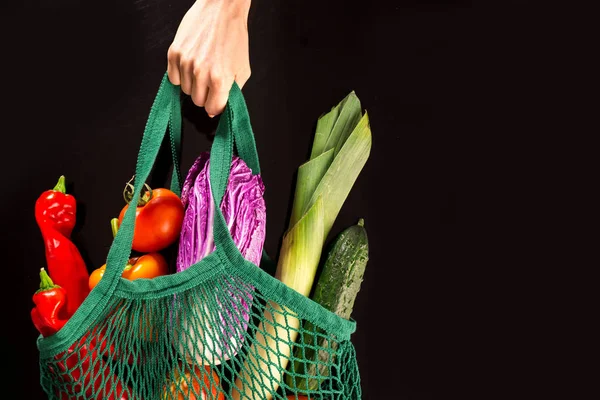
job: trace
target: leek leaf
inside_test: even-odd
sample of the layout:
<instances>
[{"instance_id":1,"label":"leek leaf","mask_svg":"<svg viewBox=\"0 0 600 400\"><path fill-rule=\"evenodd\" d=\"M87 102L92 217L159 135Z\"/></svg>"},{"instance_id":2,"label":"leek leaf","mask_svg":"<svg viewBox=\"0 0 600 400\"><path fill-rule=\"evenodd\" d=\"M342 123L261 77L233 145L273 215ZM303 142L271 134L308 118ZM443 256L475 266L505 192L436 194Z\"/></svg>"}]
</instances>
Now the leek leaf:
<instances>
[{"instance_id":1,"label":"leek leaf","mask_svg":"<svg viewBox=\"0 0 600 400\"><path fill-rule=\"evenodd\" d=\"M311 160L315 158L324 153L324 149L327 141L335 123L339 115L340 107L342 103L341 103L336 106L332 108L330 112L322 116L318 119L310 158Z\"/></svg>"},{"instance_id":2,"label":"leek leaf","mask_svg":"<svg viewBox=\"0 0 600 400\"><path fill-rule=\"evenodd\" d=\"M369 122L368 113L365 113L334 159L306 206L308 209L318 198L322 197L324 206L324 237L326 238L340 210L350 191L369 156L371 147L371 132Z\"/></svg>"},{"instance_id":3,"label":"leek leaf","mask_svg":"<svg viewBox=\"0 0 600 400\"><path fill-rule=\"evenodd\" d=\"M307 203L311 198L315 190L331 164L333 159L333 149L331 149L313 159L305 163L298 168L297 181L289 227L294 226L298 220L302 217L303 213L307 208Z\"/></svg>"},{"instance_id":4,"label":"leek leaf","mask_svg":"<svg viewBox=\"0 0 600 400\"><path fill-rule=\"evenodd\" d=\"M353 91L342 101L339 115L333 127L323 150L335 149L335 154L337 154L349 136L353 131L362 116L360 100L359 100L354 91Z\"/></svg>"}]
</instances>

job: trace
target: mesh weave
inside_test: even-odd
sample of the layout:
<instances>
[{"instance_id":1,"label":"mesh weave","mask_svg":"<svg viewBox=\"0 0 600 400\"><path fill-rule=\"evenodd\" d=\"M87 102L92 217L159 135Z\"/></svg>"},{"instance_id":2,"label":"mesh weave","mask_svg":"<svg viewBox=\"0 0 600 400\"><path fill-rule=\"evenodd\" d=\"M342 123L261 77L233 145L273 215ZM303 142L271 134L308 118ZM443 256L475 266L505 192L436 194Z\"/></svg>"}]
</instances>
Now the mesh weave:
<instances>
[{"instance_id":1,"label":"mesh weave","mask_svg":"<svg viewBox=\"0 0 600 400\"><path fill-rule=\"evenodd\" d=\"M247 376L244 371L255 379L246 379L246 384L251 387L251 395L240 398L265 399L270 395L277 400L299 392L297 388L286 384L284 379L273 380L269 370L247 362L249 351L253 351L253 358L276 369L282 368L278 355L288 360L286 373L299 378L320 380L321 384L318 391L302 391L315 399L360 399L359 375L353 346L348 340L329 333L305 320L298 324L298 311L281 306L263 293L270 290L260 290L260 284L226 272L219 272L201 282L192 288L173 294L166 294L153 298L122 292L115 293L94 325L67 350L41 360L42 384L50 399L168 399L233 398L232 393L236 380L242 381ZM314 371L311 376L292 370L295 364L294 351L284 351L294 345L319 351L326 356L303 362L303 371ZM259 350L267 337L277 345L261 356ZM249 308L249 323L247 329L243 330L245 318L242 300L253 306ZM292 340L296 331L297 341Z\"/></svg>"}]
</instances>

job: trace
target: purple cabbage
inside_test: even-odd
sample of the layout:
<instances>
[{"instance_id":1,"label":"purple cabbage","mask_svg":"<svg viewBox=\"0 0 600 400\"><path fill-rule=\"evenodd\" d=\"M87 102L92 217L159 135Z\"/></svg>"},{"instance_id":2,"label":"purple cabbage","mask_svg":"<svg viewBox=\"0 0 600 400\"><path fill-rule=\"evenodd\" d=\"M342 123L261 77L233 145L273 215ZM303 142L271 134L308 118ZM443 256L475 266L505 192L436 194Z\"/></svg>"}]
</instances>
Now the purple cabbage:
<instances>
[{"instance_id":1,"label":"purple cabbage","mask_svg":"<svg viewBox=\"0 0 600 400\"><path fill-rule=\"evenodd\" d=\"M241 158L234 156L232 162L229 180L221 205L222 212L234 242L244 257L256 265L260 262L265 237L266 219L266 210L264 198L264 185L259 175L253 175L250 169ZM179 252L177 260L177 272L183 271L212 252L215 248L212 229L214 216L214 202L212 197L209 176L209 153L205 152L198 157L190 169L184 183L181 198L185 209L185 214L180 239Z\"/></svg>"},{"instance_id":2,"label":"purple cabbage","mask_svg":"<svg viewBox=\"0 0 600 400\"><path fill-rule=\"evenodd\" d=\"M188 353L196 354L196 362L219 364L235 355L243 343L243 335L247 327L254 289L251 285L236 281L234 286L233 276L225 285L229 296L228 307L220 307L218 318L203 304L195 304L196 308L194 318L202 323L192 327L186 323L182 344ZM244 258L258 266L261 258L266 232L266 208L263 196L265 188L260 176L253 173L241 158L233 156L229 180L221 204L221 210L235 244ZM209 176L210 156L209 152L204 152L195 161L188 173L183 186L181 198L185 208L185 214L181 231L178 255L176 263L177 272L183 271L215 250L213 223L215 211ZM196 339L197 332L203 336L201 341ZM230 312L231 307L236 312ZM218 304L223 303L217 299Z\"/></svg>"}]
</instances>

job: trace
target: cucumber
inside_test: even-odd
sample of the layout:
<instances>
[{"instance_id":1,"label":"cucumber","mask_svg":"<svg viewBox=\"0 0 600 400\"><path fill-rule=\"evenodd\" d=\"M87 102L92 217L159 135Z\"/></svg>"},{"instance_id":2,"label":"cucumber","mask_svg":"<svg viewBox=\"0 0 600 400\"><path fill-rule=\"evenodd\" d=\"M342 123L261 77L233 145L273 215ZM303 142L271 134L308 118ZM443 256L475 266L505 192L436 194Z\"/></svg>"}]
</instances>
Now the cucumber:
<instances>
[{"instance_id":1,"label":"cucumber","mask_svg":"<svg viewBox=\"0 0 600 400\"><path fill-rule=\"evenodd\" d=\"M362 217L358 223L347 228L338 235L328 253L313 295L312 299L330 311L345 319L349 319L358 293L360 289L368 259L368 238ZM329 343L325 332L308 321L304 321L303 326L305 331L296 347L294 355L296 361L290 365L290 371L286 376L287 385L300 392L306 392L318 390L321 383L329 374L329 366L334 360L332 354L337 350L338 342ZM314 347L321 349L317 351Z\"/></svg>"}]
</instances>

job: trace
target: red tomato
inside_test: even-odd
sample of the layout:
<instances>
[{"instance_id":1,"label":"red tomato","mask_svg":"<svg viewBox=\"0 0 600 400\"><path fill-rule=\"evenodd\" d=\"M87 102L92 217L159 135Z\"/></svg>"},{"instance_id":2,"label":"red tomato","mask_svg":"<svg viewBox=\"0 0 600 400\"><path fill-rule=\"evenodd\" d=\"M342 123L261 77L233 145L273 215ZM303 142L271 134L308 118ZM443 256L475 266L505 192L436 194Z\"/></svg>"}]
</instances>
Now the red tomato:
<instances>
[{"instance_id":1,"label":"red tomato","mask_svg":"<svg viewBox=\"0 0 600 400\"><path fill-rule=\"evenodd\" d=\"M286 399L289 400L310 400L309 397L301 395L298 395L296 398L296 395L288 395Z\"/></svg>"},{"instance_id":2,"label":"red tomato","mask_svg":"<svg viewBox=\"0 0 600 400\"><path fill-rule=\"evenodd\" d=\"M181 370L177 369L174 380L165 388L165 392L163 398L173 398L179 400L224 400L224 395L219 385L220 381L219 376L207 366L200 367L194 366L195 377L186 365L184 377L181 374ZM211 374L213 379L216 384L212 383L209 374ZM207 393L206 388L210 388L210 394ZM203 384L200 383L199 379L203 379ZM188 382L191 382L191 388Z\"/></svg>"},{"instance_id":3,"label":"red tomato","mask_svg":"<svg viewBox=\"0 0 600 400\"><path fill-rule=\"evenodd\" d=\"M176 241L179 236L184 216L184 208L180 199L176 194L169 190L164 188L152 189L152 194L150 199L145 205L137 207L136 212L136 221L132 248L136 251L146 253L159 251L167 247ZM125 205L119 216L119 224L120 224L129 205Z\"/></svg>"}]
</instances>

